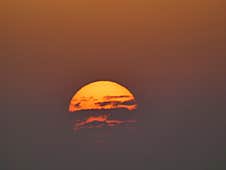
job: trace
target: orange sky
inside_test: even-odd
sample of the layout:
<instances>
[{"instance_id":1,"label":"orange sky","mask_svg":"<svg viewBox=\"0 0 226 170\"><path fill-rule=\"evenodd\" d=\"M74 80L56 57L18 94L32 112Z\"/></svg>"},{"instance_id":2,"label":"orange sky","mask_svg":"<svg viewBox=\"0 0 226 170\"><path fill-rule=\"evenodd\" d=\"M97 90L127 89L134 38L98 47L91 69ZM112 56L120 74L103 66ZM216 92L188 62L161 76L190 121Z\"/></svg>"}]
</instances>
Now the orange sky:
<instances>
[{"instance_id":1,"label":"orange sky","mask_svg":"<svg viewBox=\"0 0 226 170\"><path fill-rule=\"evenodd\" d=\"M140 125L137 134L130 137L122 134L118 139L124 139L125 145L118 142L112 142L108 156L103 155L103 159L115 160L119 155L118 164L130 163L131 169L136 168L135 164L140 160L139 169L141 165L145 165L148 155L155 160L150 169L183 169L189 164L189 169L208 169L208 165L218 165L217 159L224 160L225 137L226 67L226 5L225 0L66 0L6 0L0 4L0 31L1 81L0 87L5 89L1 94L3 103L7 105L2 107L2 128L6 135L2 140L4 147L2 153L7 153L6 163L9 167L4 169L33 169L43 167L54 169L69 167L73 169L87 165L88 169L99 169L93 166L99 164L100 157L89 153L90 149L99 152L98 147L81 147L88 139L79 143L77 136L72 136L67 114L68 102L76 90L90 82L101 80L107 80L114 81L127 86L133 93L139 106L137 111L139 115L137 121ZM123 161L126 157L122 154L126 154L134 158ZM86 164L88 156L93 163ZM109 161L102 161L104 167L112 167L104 164ZM116 137L111 140L116 141ZM110 153L120 153L116 155ZM188 162L183 160L192 160Z\"/></svg>"},{"instance_id":2,"label":"orange sky","mask_svg":"<svg viewBox=\"0 0 226 170\"><path fill-rule=\"evenodd\" d=\"M90 1L53 1L48 0L36 1L22 0L24 1L7 1L2 8L1 26L3 30L1 38L4 43L2 53L7 64L3 66L7 71L6 81L12 81L12 94L21 94L15 89L22 89L27 86L23 93L29 95L31 90L39 93L48 93L50 88L54 91L59 91L64 84L74 90L90 81L103 80L113 80L126 84L136 92L150 95L150 88L162 88L162 92L170 93L181 86L205 86L205 84L220 88L225 87L219 82L224 82L225 68L225 9L225 4L223 0L209 1L164 1L160 0L146 1ZM67 93L71 95L72 90ZM13 88L14 84L18 88Z\"/></svg>"},{"instance_id":3,"label":"orange sky","mask_svg":"<svg viewBox=\"0 0 226 170\"><path fill-rule=\"evenodd\" d=\"M149 64L152 74L170 66L172 73L180 68L183 73L190 68L191 63L194 70L200 70L200 63L204 69L211 69L214 65L208 63L217 52L218 56L224 52L225 34L225 4L223 0L209 1L181 1L177 0L171 1L156 0L150 1L99 1L54 1L54 4L51 0L33 1L24 0L22 1L7 1L6 8L2 6L3 17L1 27L5 28L6 32L2 39L7 41L8 45L12 50L7 51L8 55L14 56L15 66L17 61L27 58L25 69L33 70L34 66L41 67L47 71L51 71L51 67L58 67L68 72L73 71L80 65L84 65L88 71L100 66L106 71L107 68L117 65L116 73L125 68L131 70L131 67L139 67L144 70ZM27 57L33 54L37 54L37 58L31 60ZM146 74L150 74L148 71L142 70ZM219 56L219 64L222 61ZM102 64L103 59L106 63ZM111 63L110 67L107 63Z\"/></svg>"},{"instance_id":4,"label":"orange sky","mask_svg":"<svg viewBox=\"0 0 226 170\"><path fill-rule=\"evenodd\" d=\"M4 60L7 64L2 67L6 68L7 74L5 82L11 81L7 87L11 89L12 96L30 96L31 92L37 92L33 98L42 98L40 94L53 94L65 87L68 98L77 89L88 82L99 80L113 80L128 85L140 99L145 95L151 96L157 93L156 89L161 89L159 93L173 94L182 87L192 89L195 94L207 84L219 90L224 88L225 72L225 27L225 4L223 0L209 1L165 1L159 0L147 1L55 1L24 1L7 1L5 6L1 6L3 14L1 20L1 27L6 32L1 34L3 46L2 52ZM67 97L61 100L68 101Z\"/></svg>"}]
</instances>

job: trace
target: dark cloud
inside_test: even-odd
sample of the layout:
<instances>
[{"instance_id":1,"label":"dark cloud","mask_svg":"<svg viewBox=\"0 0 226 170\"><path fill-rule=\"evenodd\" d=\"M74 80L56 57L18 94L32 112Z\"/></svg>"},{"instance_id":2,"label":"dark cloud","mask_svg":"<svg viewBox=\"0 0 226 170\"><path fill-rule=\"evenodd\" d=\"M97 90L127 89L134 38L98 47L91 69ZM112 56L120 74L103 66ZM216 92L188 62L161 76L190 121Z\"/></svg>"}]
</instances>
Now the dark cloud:
<instances>
[{"instance_id":1,"label":"dark cloud","mask_svg":"<svg viewBox=\"0 0 226 170\"><path fill-rule=\"evenodd\" d=\"M104 99L112 99L125 98L129 98L131 96L127 95L122 95L118 96L105 96Z\"/></svg>"},{"instance_id":2,"label":"dark cloud","mask_svg":"<svg viewBox=\"0 0 226 170\"><path fill-rule=\"evenodd\" d=\"M81 103L80 102L73 105L77 108L80 108L81 106L80 107Z\"/></svg>"},{"instance_id":3,"label":"dark cloud","mask_svg":"<svg viewBox=\"0 0 226 170\"><path fill-rule=\"evenodd\" d=\"M129 100L127 101L122 102L120 101L114 101L100 102L96 102L95 105L97 105L101 107L108 105L111 105L117 107L119 105L134 105L135 103L135 101L133 100Z\"/></svg>"},{"instance_id":4,"label":"dark cloud","mask_svg":"<svg viewBox=\"0 0 226 170\"><path fill-rule=\"evenodd\" d=\"M129 100L121 103L124 105L132 105L136 104L135 101L136 100Z\"/></svg>"},{"instance_id":5,"label":"dark cloud","mask_svg":"<svg viewBox=\"0 0 226 170\"><path fill-rule=\"evenodd\" d=\"M102 107L108 105L112 105L116 106L120 104L122 102L114 101L110 101L106 102L97 102L94 104Z\"/></svg>"}]
</instances>

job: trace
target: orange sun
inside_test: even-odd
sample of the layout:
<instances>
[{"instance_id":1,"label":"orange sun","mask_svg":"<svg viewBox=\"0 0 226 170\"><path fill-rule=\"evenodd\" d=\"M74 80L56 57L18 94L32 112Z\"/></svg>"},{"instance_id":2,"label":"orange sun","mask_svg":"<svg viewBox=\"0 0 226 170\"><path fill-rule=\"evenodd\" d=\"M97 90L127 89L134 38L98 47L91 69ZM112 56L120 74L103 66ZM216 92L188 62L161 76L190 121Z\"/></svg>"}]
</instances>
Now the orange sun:
<instances>
[{"instance_id":1,"label":"orange sun","mask_svg":"<svg viewBox=\"0 0 226 170\"><path fill-rule=\"evenodd\" d=\"M74 95L70 102L69 111L71 112L83 110L92 110L111 109L124 108L130 110L135 110L137 106L134 95L126 88L122 86L117 83L109 81L97 81L84 86Z\"/></svg>"}]
</instances>

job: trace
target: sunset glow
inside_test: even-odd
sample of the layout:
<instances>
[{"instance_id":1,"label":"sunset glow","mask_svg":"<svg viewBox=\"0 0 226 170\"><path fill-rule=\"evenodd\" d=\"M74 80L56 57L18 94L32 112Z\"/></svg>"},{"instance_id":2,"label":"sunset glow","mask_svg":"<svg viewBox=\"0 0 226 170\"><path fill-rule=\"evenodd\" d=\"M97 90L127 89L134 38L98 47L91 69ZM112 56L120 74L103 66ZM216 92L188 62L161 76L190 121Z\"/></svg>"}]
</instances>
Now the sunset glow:
<instances>
[{"instance_id":1,"label":"sunset glow","mask_svg":"<svg viewBox=\"0 0 226 170\"><path fill-rule=\"evenodd\" d=\"M137 106L135 102L135 98L131 92L126 88L114 82L108 81L96 81L98 82L91 83L81 88L73 97L70 103L69 110L71 112L83 110L94 110L109 109L124 108L130 110L135 110Z\"/></svg>"}]
</instances>

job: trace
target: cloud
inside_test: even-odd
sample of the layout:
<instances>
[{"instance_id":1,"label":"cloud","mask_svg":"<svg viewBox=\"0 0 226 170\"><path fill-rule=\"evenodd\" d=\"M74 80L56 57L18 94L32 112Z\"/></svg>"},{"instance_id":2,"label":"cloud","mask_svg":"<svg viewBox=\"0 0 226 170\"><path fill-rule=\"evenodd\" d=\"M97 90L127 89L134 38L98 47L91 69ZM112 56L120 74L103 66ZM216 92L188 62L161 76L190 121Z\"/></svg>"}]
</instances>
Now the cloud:
<instances>
[{"instance_id":1,"label":"cloud","mask_svg":"<svg viewBox=\"0 0 226 170\"><path fill-rule=\"evenodd\" d=\"M81 102L74 104L75 109L76 108L80 108L81 106L80 107L81 103Z\"/></svg>"},{"instance_id":2,"label":"cloud","mask_svg":"<svg viewBox=\"0 0 226 170\"><path fill-rule=\"evenodd\" d=\"M119 101L112 101L100 102L96 102L95 105L97 105L101 107L110 106L116 107L122 105L134 105L135 103L135 101L133 100L129 100L127 101L123 101L125 102Z\"/></svg>"},{"instance_id":3,"label":"cloud","mask_svg":"<svg viewBox=\"0 0 226 170\"><path fill-rule=\"evenodd\" d=\"M136 105L135 100L129 100L121 103L124 105L135 105L135 103Z\"/></svg>"},{"instance_id":4,"label":"cloud","mask_svg":"<svg viewBox=\"0 0 226 170\"><path fill-rule=\"evenodd\" d=\"M97 102L94 104L99 106L102 107L109 105L116 106L121 104L123 102L117 101L108 101L106 102Z\"/></svg>"},{"instance_id":5,"label":"cloud","mask_svg":"<svg viewBox=\"0 0 226 170\"><path fill-rule=\"evenodd\" d=\"M126 95L123 95L119 96L106 96L103 98L108 100L111 99L126 98L130 98L132 96Z\"/></svg>"}]
</instances>

